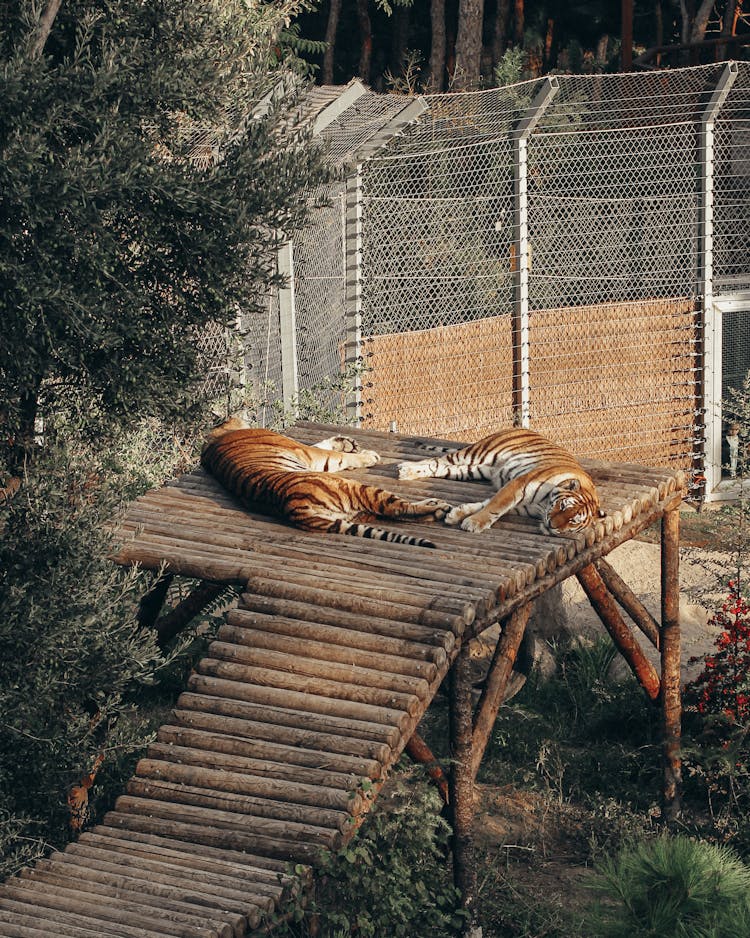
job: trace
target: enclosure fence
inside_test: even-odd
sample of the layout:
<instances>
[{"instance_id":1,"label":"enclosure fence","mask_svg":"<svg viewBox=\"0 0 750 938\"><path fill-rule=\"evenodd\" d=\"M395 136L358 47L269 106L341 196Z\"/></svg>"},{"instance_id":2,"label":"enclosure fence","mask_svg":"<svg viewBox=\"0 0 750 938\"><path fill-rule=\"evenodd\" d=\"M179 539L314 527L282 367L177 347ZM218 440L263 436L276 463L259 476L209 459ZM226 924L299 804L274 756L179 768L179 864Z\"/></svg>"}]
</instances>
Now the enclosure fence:
<instances>
[{"instance_id":1,"label":"enclosure fence","mask_svg":"<svg viewBox=\"0 0 750 938\"><path fill-rule=\"evenodd\" d=\"M348 369L350 389L326 392L352 422L406 433L470 439L513 423L541 430L582 456L695 469L704 475L721 442L721 323L714 314L718 299L747 295L750 285L750 63L729 63L696 68L617 75L553 76L495 90L414 97L372 94L358 83L334 91L317 113L318 133L342 171L342 181L310 196L316 207L309 224L279 256L291 282L245 325L249 382L272 382L291 410L302 394L319 389Z\"/></svg>"}]
</instances>

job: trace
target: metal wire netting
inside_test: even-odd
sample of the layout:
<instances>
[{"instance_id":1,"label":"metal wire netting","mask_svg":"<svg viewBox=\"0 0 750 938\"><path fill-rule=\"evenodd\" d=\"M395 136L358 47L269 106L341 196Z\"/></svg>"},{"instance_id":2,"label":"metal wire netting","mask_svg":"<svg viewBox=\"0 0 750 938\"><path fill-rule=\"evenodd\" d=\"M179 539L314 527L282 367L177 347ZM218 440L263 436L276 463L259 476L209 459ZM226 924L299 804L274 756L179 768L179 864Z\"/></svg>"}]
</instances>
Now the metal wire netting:
<instances>
[{"instance_id":1,"label":"metal wire netting","mask_svg":"<svg viewBox=\"0 0 750 938\"><path fill-rule=\"evenodd\" d=\"M363 361L366 369L356 408L367 425L385 429L395 420L401 432L470 437L519 420L560 439L585 456L699 466L708 406L703 399L705 326L714 297L750 288L750 64L719 65L623 75L558 76L480 92L425 96L405 127L396 123L411 98L365 94L328 126L323 134L334 162L358 174L328 192L328 206L315 212L310 226L295 241L297 356L300 389L309 388L340 371L344 362Z\"/></svg>"}]
</instances>

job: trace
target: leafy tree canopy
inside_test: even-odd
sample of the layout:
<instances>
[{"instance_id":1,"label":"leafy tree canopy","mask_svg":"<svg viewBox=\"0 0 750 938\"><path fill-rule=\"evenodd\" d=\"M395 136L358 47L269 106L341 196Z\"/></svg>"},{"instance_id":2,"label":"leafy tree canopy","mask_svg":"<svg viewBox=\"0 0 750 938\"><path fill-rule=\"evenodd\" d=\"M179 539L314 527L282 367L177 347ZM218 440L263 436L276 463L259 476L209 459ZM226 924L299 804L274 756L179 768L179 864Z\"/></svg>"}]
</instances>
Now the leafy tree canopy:
<instances>
[{"instance_id":1,"label":"leafy tree canopy","mask_svg":"<svg viewBox=\"0 0 750 938\"><path fill-rule=\"evenodd\" d=\"M207 323L227 323L242 305L254 304L273 275L268 261L276 238L302 223L305 191L324 177L322 160L288 112L289 98L252 110L296 63L285 49L286 30L305 0L280 0L274 3L215 0L67 0L60 6L40 51L40 4L31 0L11 0L0 5L0 315L4 340L0 344L0 436L22 451L32 437L35 419L72 395L81 395L109 419L124 421L144 413L170 413L186 406L181 393L196 370L195 336Z\"/></svg>"}]
</instances>

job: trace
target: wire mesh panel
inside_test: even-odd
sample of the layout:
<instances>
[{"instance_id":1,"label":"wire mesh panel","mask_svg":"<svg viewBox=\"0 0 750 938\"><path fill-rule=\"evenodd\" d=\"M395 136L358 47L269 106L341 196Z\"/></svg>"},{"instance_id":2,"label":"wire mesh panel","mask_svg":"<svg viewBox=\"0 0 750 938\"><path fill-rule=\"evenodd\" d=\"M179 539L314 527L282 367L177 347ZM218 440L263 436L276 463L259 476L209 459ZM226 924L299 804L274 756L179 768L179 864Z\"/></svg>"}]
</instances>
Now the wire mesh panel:
<instances>
[{"instance_id":1,"label":"wire mesh panel","mask_svg":"<svg viewBox=\"0 0 750 938\"><path fill-rule=\"evenodd\" d=\"M343 221L344 209L344 184L338 183L319 195L324 204L313 212L309 225L294 242L294 254L297 319L297 350L299 386L304 392L315 388L325 399L320 403L329 408L334 409L341 406L340 398L319 388L321 381L338 376L342 369L345 332L346 294Z\"/></svg>"},{"instance_id":2,"label":"wire mesh panel","mask_svg":"<svg viewBox=\"0 0 750 938\"><path fill-rule=\"evenodd\" d=\"M480 92L426 96L409 109L409 124L398 123L410 98L363 93L324 128L323 137L335 164L356 174L357 186L333 185L294 246L299 390L312 389L341 371L352 335L366 372L357 406L368 426L386 429L394 420L401 432L471 438L519 421L554 437L584 456L691 467L703 444L704 329L710 329L715 297L750 286L750 64L719 65L622 75L558 76ZM278 382L278 309L271 305L268 316L250 324L250 342L258 347L251 376ZM729 326L723 356L730 362L735 340ZM356 226L346 225L354 207Z\"/></svg>"}]
</instances>

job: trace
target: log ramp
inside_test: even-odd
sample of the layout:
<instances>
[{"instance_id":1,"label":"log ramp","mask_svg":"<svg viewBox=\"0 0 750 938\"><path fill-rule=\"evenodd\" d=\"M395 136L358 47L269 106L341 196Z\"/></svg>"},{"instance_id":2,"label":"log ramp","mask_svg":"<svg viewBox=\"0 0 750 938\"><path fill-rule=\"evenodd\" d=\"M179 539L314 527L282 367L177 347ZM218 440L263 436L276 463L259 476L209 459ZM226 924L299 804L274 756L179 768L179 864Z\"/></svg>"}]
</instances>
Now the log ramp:
<instances>
[{"instance_id":1,"label":"log ramp","mask_svg":"<svg viewBox=\"0 0 750 938\"><path fill-rule=\"evenodd\" d=\"M533 599L575 574L649 697L663 709L664 797L668 815L679 810L679 626L677 619L677 511L685 481L683 472L629 465L588 463L608 516L578 537L545 536L528 518L507 518L479 536L437 524L387 523L431 538L437 550L343 536L305 533L242 509L208 476L197 470L136 500L123 518L118 561L207 581L243 585L239 606L230 612L174 709L111 812L76 841L0 886L0 934L6 938L53 936L140 938L239 938L260 928L305 884L304 872L321 848L337 850L351 837L401 751L431 755L414 731L450 669L451 745L450 798L454 830L454 875L470 908L476 883L470 857L473 780L505 691ZM484 496L486 484L431 480L398 482L393 463L429 456L446 442L352 429L361 445L381 453L382 463L350 474L411 496L435 495L457 504ZM603 559L610 550L660 519L662 523L662 622L657 623ZM468 640L498 620L504 627L479 703L472 708ZM618 609L622 608L661 652L661 675L646 659ZM342 428L300 423L288 433L310 444Z\"/></svg>"}]
</instances>

